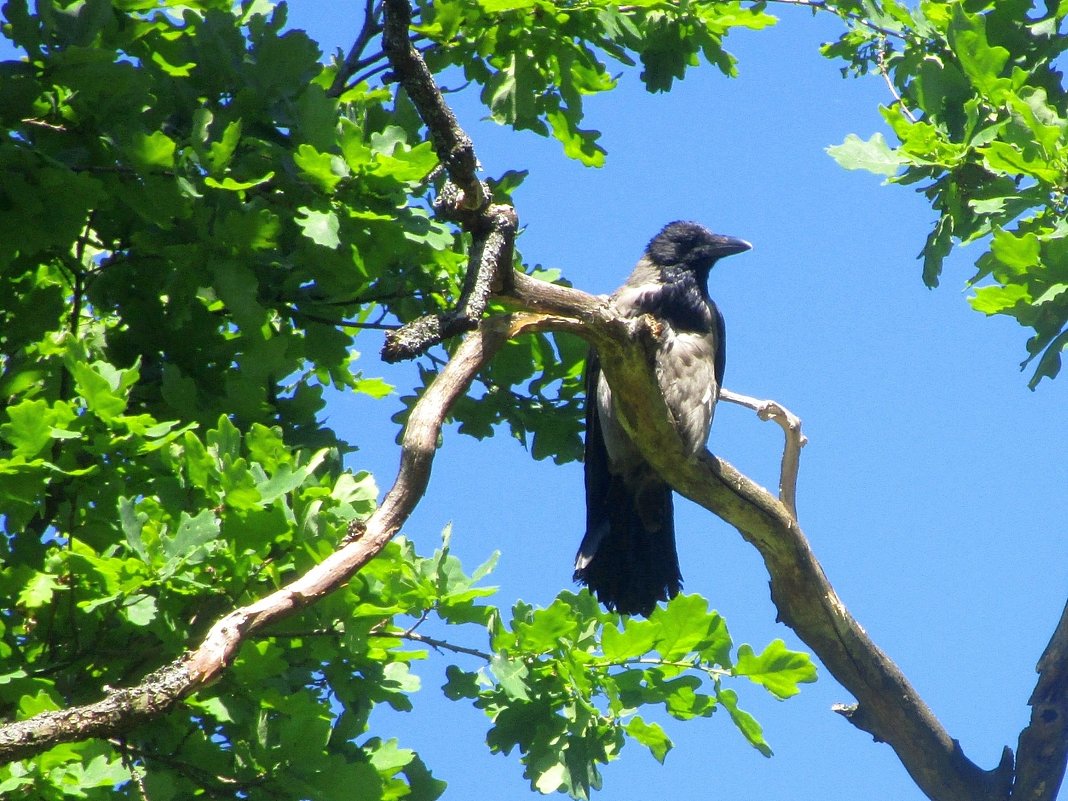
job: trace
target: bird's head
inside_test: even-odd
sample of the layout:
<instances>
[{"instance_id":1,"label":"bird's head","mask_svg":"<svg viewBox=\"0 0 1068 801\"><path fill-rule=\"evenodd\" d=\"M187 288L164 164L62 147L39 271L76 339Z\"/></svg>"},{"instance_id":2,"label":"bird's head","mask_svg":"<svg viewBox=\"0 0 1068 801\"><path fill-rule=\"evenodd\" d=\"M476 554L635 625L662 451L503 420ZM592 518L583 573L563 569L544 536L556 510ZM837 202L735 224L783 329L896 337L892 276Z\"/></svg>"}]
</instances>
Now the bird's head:
<instances>
[{"instance_id":1,"label":"bird's head","mask_svg":"<svg viewBox=\"0 0 1068 801\"><path fill-rule=\"evenodd\" d=\"M661 268L689 270L703 278L718 259L749 250L753 246L745 240L713 233L703 226L694 222L677 221L668 224L651 240L646 249L647 258Z\"/></svg>"}]
</instances>

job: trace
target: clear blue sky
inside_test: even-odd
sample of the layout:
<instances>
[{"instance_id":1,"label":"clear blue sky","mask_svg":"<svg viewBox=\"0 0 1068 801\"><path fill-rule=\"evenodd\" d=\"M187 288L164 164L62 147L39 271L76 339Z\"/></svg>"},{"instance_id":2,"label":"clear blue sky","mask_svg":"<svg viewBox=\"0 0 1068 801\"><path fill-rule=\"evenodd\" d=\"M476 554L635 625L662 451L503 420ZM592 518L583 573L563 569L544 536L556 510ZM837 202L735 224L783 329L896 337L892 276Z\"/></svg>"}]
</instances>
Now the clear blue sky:
<instances>
[{"instance_id":1,"label":"clear blue sky","mask_svg":"<svg viewBox=\"0 0 1068 801\"><path fill-rule=\"evenodd\" d=\"M1064 513L1068 474L1068 374L1031 392L1018 368L1026 333L1010 320L983 317L967 307L965 285L978 249L967 249L948 261L942 289L925 290L916 259L934 215L910 188L881 185L877 176L843 171L823 151L852 131L865 137L882 128L876 105L890 101L881 79L847 80L816 49L836 32L835 23L784 7L778 28L732 35L726 44L740 59L741 78L729 80L705 65L666 95L646 95L634 74L625 74L620 91L588 100L588 126L603 130L608 166L594 171L566 161L556 143L485 123L473 91L452 96L488 174L527 168L532 174L515 197L524 230L519 245L527 261L560 268L579 288L603 294L621 283L649 238L670 219L693 219L755 243L754 251L721 264L712 274L711 292L726 316L729 343L726 386L742 393L777 399L802 417L810 443L803 453L798 501L800 520L838 593L876 642L896 660L971 759L990 769L1026 723L1036 661L1052 632L1068 593L1068 549ZM784 704L742 685L742 704L759 718L776 755L768 761L747 745L724 717L665 725L676 746L661 767L636 743L604 771L606 801L661 798L816 801L865 798L911 801L922 797L892 752L829 711L832 704L853 699L823 670L819 682ZM516 598L545 605L570 582L572 559L584 522L581 466L535 462L507 436L481 443L449 431L436 461L429 492L404 532L426 553L435 548L442 526L453 523L453 548L471 569L496 548L502 551L497 602L506 607ZM439 777L449 782L446 800L529 798L517 757L490 756L482 741L488 722L477 709L441 698L443 659L418 667L425 683L412 714L379 714L377 734L417 749ZM736 642L803 644L775 619L762 562L731 527L684 500L676 522L686 590L705 595L726 618ZM722 404L709 442L712 450L767 486L776 486L781 433L744 410ZM364 447L350 465L374 471L383 489L392 482L397 460L391 404L337 397L328 409L331 424ZM355 11L316 0L294 0L290 18L327 48L346 45L359 26ZM363 340L365 371L410 386L411 371L377 364L378 339Z\"/></svg>"}]
</instances>

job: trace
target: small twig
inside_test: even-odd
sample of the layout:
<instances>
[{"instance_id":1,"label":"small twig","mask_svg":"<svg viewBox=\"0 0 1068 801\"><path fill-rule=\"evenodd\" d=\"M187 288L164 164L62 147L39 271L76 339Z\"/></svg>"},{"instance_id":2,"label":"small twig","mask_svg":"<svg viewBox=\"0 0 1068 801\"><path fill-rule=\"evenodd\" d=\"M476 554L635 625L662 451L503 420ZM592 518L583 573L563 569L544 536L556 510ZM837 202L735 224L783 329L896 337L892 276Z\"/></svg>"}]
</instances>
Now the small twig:
<instances>
[{"instance_id":1,"label":"small twig","mask_svg":"<svg viewBox=\"0 0 1068 801\"><path fill-rule=\"evenodd\" d=\"M120 737L109 740L120 752L122 764L130 775L137 788L139 798L143 801L149 801L149 796L144 781L143 771L138 768L131 754L127 741L125 737Z\"/></svg>"},{"instance_id":2,"label":"small twig","mask_svg":"<svg viewBox=\"0 0 1068 801\"><path fill-rule=\"evenodd\" d=\"M362 54L371 40L382 32L382 26L377 22L380 10L375 8L375 0L366 0L364 23L358 35L336 75L328 92L329 96L336 97L342 93L349 79L359 70L366 66Z\"/></svg>"},{"instance_id":3,"label":"small twig","mask_svg":"<svg viewBox=\"0 0 1068 801\"><path fill-rule=\"evenodd\" d=\"M409 630L404 632L379 632L376 636L401 638L427 645L438 651L446 650L455 653L460 653L477 657L489 662L492 658L491 654L480 650L457 645Z\"/></svg>"},{"instance_id":4,"label":"small twig","mask_svg":"<svg viewBox=\"0 0 1068 801\"><path fill-rule=\"evenodd\" d=\"M428 619L431 609L425 609L417 620L404 632L404 636L410 635L414 633L416 629L424 623Z\"/></svg>"},{"instance_id":5,"label":"small twig","mask_svg":"<svg viewBox=\"0 0 1068 801\"><path fill-rule=\"evenodd\" d=\"M894 98L901 111L911 123L916 123L917 119L911 111L906 105L896 88L890 75L885 61L886 53L885 47L880 47L878 51L877 60L877 65L882 76L891 94Z\"/></svg>"},{"instance_id":6,"label":"small twig","mask_svg":"<svg viewBox=\"0 0 1068 801\"><path fill-rule=\"evenodd\" d=\"M817 11L822 11L831 13L841 18L848 19L883 36L903 40L908 38L904 33L880 26L858 13L844 10L825 0L764 0L764 2L771 2L807 8Z\"/></svg>"},{"instance_id":7,"label":"small twig","mask_svg":"<svg viewBox=\"0 0 1068 801\"><path fill-rule=\"evenodd\" d=\"M795 520L797 519L796 500L796 488L801 448L808 442L807 438L802 432L801 420L775 401L761 400L727 390L721 389L719 399L744 406L755 411L761 420L773 420L780 425L784 434L784 447L781 463L779 489L779 499L788 509Z\"/></svg>"}]
</instances>

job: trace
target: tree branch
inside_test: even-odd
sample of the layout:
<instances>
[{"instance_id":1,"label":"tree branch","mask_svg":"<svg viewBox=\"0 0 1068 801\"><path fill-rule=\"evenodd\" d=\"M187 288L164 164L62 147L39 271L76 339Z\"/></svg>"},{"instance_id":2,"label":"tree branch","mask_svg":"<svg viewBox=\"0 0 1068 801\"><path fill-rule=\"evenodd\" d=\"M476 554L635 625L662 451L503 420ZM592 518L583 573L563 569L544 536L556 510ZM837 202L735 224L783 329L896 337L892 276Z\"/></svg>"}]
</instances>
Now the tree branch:
<instances>
[{"instance_id":1,"label":"tree branch","mask_svg":"<svg viewBox=\"0 0 1068 801\"><path fill-rule=\"evenodd\" d=\"M548 285L517 273L509 301L537 312L555 312L556 317L542 316L536 326L542 330L564 329L583 335L597 350L603 372L613 388L622 423L647 460L676 490L734 526L761 553L770 576L772 597L781 621L792 627L835 677L859 702L847 719L892 747L918 786L932 798L942 801L981 801L1007 798L1012 778L1011 761L988 773L968 760L897 666L875 645L838 598L789 507L721 459L706 452L695 459L687 455L673 426L656 382L651 359L656 333L645 317L630 322L614 316L604 300L574 290Z\"/></svg>"},{"instance_id":2,"label":"tree branch","mask_svg":"<svg viewBox=\"0 0 1068 801\"><path fill-rule=\"evenodd\" d=\"M445 314L424 316L408 324L394 334L387 335L382 354L384 361L393 362L417 356L428 348L462 332L474 329L482 318L492 292L501 290L510 277L515 236L518 229L518 218L512 206L490 204L488 188L477 178L478 161L470 138L459 124L421 55L410 40L411 8L408 0L385 0L384 47L395 76L409 96L427 127L437 156L449 179L435 203L438 214L461 224L473 237L465 283L460 299L455 308Z\"/></svg>"},{"instance_id":3,"label":"tree branch","mask_svg":"<svg viewBox=\"0 0 1068 801\"><path fill-rule=\"evenodd\" d=\"M775 401L757 399L721 388L720 399L729 402L735 403L756 411L761 421L774 420L784 430L784 447L780 471L779 499L787 508L795 519L797 518L796 501L796 488L801 449L808 441L802 432L800 419Z\"/></svg>"},{"instance_id":4,"label":"tree branch","mask_svg":"<svg viewBox=\"0 0 1068 801\"><path fill-rule=\"evenodd\" d=\"M347 81L367 63L362 58L363 52L374 37L381 33L382 28L378 21L380 10L375 8L375 0L365 0L364 21L361 29L343 62L339 65L337 73L327 94L331 97L337 97L344 91Z\"/></svg>"},{"instance_id":5,"label":"tree branch","mask_svg":"<svg viewBox=\"0 0 1068 801\"><path fill-rule=\"evenodd\" d=\"M214 680L231 664L241 644L264 626L290 616L344 585L362 566L375 557L401 527L425 491L443 420L451 406L467 389L475 375L510 335L510 318L500 318L469 335L413 408L402 439L401 462L396 481L367 522L351 526L350 535L339 549L296 580L253 604L231 611L212 626L199 647L153 673L132 689L105 689L104 698L98 702L63 710L47 712L0 727L0 764L38 754L58 744L96 737L108 738L116 736L175 707L184 698Z\"/></svg>"},{"instance_id":6,"label":"tree branch","mask_svg":"<svg viewBox=\"0 0 1068 801\"><path fill-rule=\"evenodd\" d=\"M1018 743L1016 778L1011 798L1015 801L1052 801L1056 798L1068 764L1068 605L1067 603L1054 633L1037 666L1039 680L1028 702L1032 709L1029 725L1022 731Z\"/></svg>"}]
</instances>

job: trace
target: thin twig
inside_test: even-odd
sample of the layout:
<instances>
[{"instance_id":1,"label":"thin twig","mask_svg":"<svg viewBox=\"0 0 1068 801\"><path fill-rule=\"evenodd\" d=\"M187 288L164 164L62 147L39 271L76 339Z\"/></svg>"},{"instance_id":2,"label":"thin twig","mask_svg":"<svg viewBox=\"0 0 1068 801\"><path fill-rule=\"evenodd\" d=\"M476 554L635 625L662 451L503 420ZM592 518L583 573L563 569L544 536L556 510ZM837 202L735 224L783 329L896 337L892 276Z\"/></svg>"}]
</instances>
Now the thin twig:
<instances>
[{"instance_id":1,"label":"thin twig","mask_svg":"<svg viewBox=\"0 0 1068 801\"><path fill-rule=\"evenodd\" d=\"M381 7L375 9L375 0L366 0L364 21L360 31L335 77L328 92L329 97L337 97L342 93L348 81L356 72L364 67L362 56L363 52L372 39L381 33L382 27L378 20L381 13Z\"/></svg>"},{"instance_id":2,"label":"thin twig","mask_svg":"<svg viewBox=\"0 0 1068 801\"><path fill-rule=\"evenodd\" d=\"M409 630L409 631L396 633L392 632L382 632L377 636L400 638L427 645L439 651L445 650L477 657L489 662L492 658L491 654L480 650L457 645Z\"/></svg>"},{"instance_id":3,"label":"thin twig","mask_svg":"<svg viewBox=\"0 0 1068 801\"><path fill-rule=\"evenodd\" d=\"M877 60L877 66L891 94L894 98L901 111L911 123L916 123L917 119L904 102L901 96L897 90L889 73L885 58L887 53L884 48L880 47L878 51Z\"/></svg>"},{"instance_id":4,"label":"thin twig","mask_svg":"<svg viewBox=\"0 0 1068 801\"><path fill-rule=\"evenodd\" d=\"M874 23L859 13L844 10L825 0L761 0L761 2L769 2L808 8L813 10L831 13L841 18L848 19L860 25L884 36L905 41L909 37L904 33L880 26Z\"/></svg>"},{"instance_id":5,"label":"thin twig","mask_svg":"<svg viewBox=\"0 0 1068 801\"><path fill-rule=\"evenodd\" d=\"M757 399L721 388L720 395L721 400L744 406L755 411L761 420L774 420L784 431L784 447L781 462L779 490L779 499L789 510L795 520L797 519L796 500L796 489L801 449L807 444L807 438L802 432L801 420L795 415L775 401Z\"/></svg>"}]
</instances>

